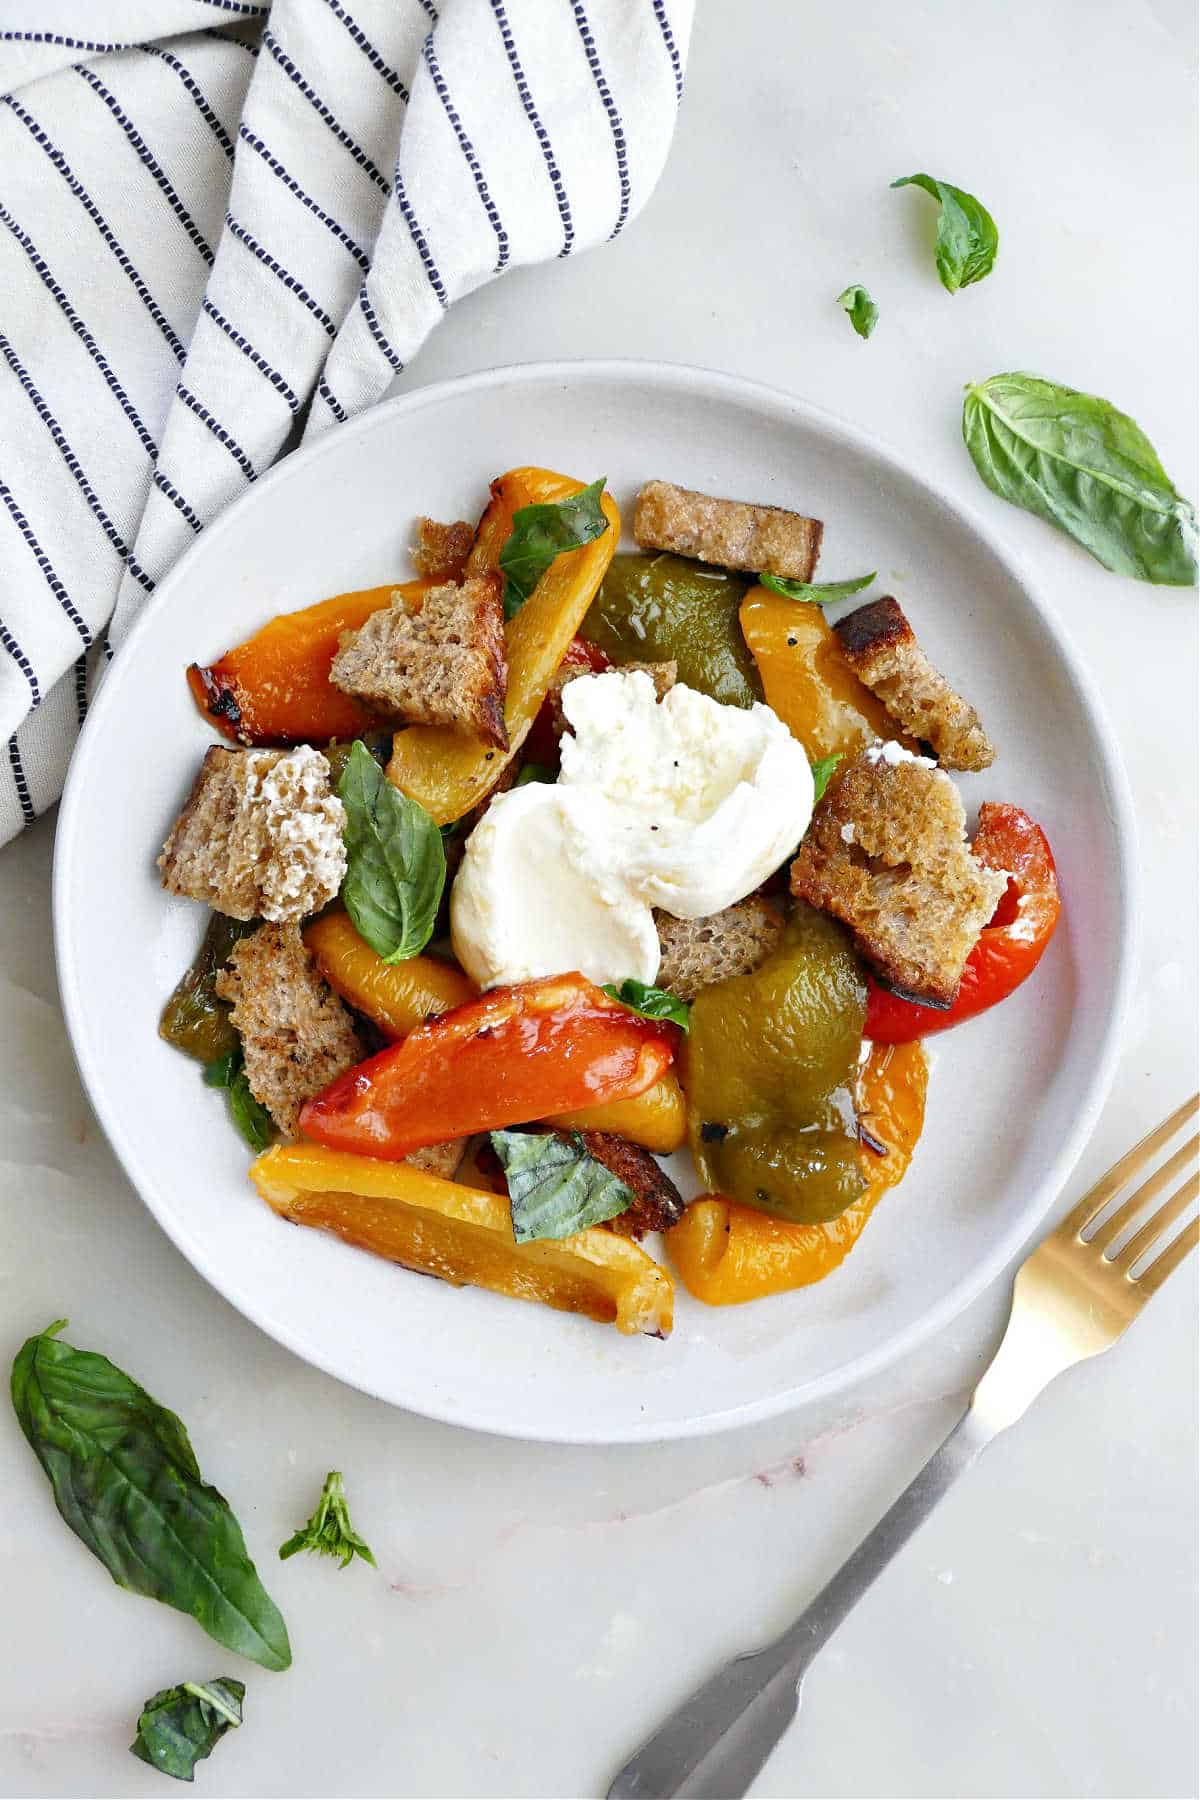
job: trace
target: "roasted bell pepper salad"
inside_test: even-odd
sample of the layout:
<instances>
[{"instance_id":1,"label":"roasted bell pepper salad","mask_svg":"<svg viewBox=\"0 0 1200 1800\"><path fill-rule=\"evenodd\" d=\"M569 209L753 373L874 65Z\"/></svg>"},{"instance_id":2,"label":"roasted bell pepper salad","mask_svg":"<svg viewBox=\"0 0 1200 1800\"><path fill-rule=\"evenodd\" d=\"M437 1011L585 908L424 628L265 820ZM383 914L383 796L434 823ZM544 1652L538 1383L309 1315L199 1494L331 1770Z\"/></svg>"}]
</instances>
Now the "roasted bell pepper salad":
<instances>
[{"instance_id":1,"label":"roasted bell pepper salad","mask_svg":"<svg viewBox=\"0 0 1200 1800\"><path fill-rule=\"evenodd\" d=\"M274 1212L407 1267L663 1339L672 1329L675 1275L696 1301L723 1307L803 1288L836 1272L919 1150L929 1070L921 1040L991 1011L1034 973L1057 928L1062 898L1047 836L1017 804L983 801L973 837L952 772L988 770L997 754L982 721L892 597L861 599L873 575L816 581L823 525L801 514L647 481L633 506L634 551L616 553L622 520L603 483L524 466L495 479L478 525L419 520L412 572L263 621L243 643L185 672L197 705L217 733L158 861L166 890L210 908L204 944L163 1011L162 1037L198 1061L255 1155L252 1183Z\"/></svg>"}]
</instances>

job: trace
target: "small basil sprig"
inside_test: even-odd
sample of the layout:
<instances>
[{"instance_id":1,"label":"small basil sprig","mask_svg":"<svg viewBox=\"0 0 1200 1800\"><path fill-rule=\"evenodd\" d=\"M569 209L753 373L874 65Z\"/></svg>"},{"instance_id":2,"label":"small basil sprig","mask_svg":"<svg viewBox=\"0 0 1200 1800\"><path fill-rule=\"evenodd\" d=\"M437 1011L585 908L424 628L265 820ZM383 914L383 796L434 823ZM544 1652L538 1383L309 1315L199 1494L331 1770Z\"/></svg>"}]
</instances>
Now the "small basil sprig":
<instances>
[{"instance_id":1,"label":"small basil sprig","mask_svg":"<svg viewBox=\"0 0 1200 1800\"><path fill-rule=\"evenodd\" d=\"M856 333L864 340L870 337L878 321L879 309L864 285L852 284L842 291L837 298L837 303L845 310Z\"/></svg>"},{"instance_id":2,"label":"small basil sprig","mask_svg":"<svg viewBox=\"0 0 1200 1800\"><path fill-rule=\"evenodd\" d=\"M814 789L814 806L820 802L838 765L842 759L842 753L836 753L826 758L810 763Z\"/></svg>"},{"instance_id":3,"label":"small basil sprig","mask_svg":"<svg viewBox=\"0 0 1200 1800\"><path fill-rule=\"evenodd\" d=\"M445 881L446 863L442 834L426 809L390 783L361 740L355 740L337 789L346 811L345 843L348 865L341 892L343 903L360 936L389 964L418 955L432 936Z\"/></svg>"},{"instance_id":4,"label":"small basil sprig","mask_svg":"<svg viewBox=\"0 0 1200 1800\"><path fill-rule=\"evenodd\" d=\"M587 1151L580 1133L533 1134L504 1129L491 1131L489 1140L504 1169L509 1193L514 1237L518 1243L539 1239L560 1239L624 1213L636 1198L631 1189Z\"/></svg>"},{"instance_id":5,"label":"small basil sprig","mask_svg":"<svg viewBox=\"0 0 1200 1800\"><path fill-rule=\"evenodd\" d=\"M343 1569L356 1555L373 1566L377 1566L370 1548L354 1529L348 1510L342 1473L331 1470L327 1475L317 1508L305 1525L293 1534L279 1549L279 1558L283 1561L304 1550L338 1558Z\"/></svg>"},{"instance_id":6,"label":"small basil sprig","mask_svg":"<svg viewBox=\"0 0 1200 1800\"><path fill-rule=\"evenodd\" d=\"M286 1670L292 1659L286 1626L247 1553L240 1525L222 1495L203 1480L183 1422L102 1355L77 1350L57 1337L68 1321L61 1320L27 1340L12 1364L11 1399L20 1426L48 1476L60 1514L121 1587L159 1600L193 1617L219 1644L272 1670Z\"/></svg>"},{"instance_id":7,"label":"small basil sprig","mask_svg":"<svg viewBox=\"0 0 1200 1800\"><path fill-rule=\"evenodd\" d=\"M998 230L992 217L979 200L969 193L924 173L918 173L892 182L893 189L915 184L940 202L934 260L943 285L950 294L983 279L992 271L998 248Z\"/></svg>"},{"instance_id":8,"label":"small basil sprig","mask_svg":"<svg viewBox=\"0 0 1200 1800\"><path fill-rule=\"evenodd\" d=\"M241 1047L207 1064L204 1069L204 1080L207 1085L227 1091L231 1119L242 1138L256 1154L268 1148L274 1137L274 1127L270 1113L253 1095L244 1068Z\"/></svg>"},{"instance_id":9,"label":"small basil sprig","mask_svg":"<svg viewBox=\"0 0 1200 1800\"><path fill-rule=\"evenodd\" d=\"M130 1749L132 1754L167 1776L193 1782L196 1762L208 1757L225 1732L242 1724L245 1685L232 1677L220 1677L206 1683L188 1682L160 1691L146 1701L138 1720L137 1735Z\"/></svg>"},{"instance_id":10,"label":"small basil sprig","mask_svg":"<svg viewBox=\"0 0 1200 1800\"><path fill-rule=\"evenodd\" d=\"M511 532L497 560L505 578L504 609L506 620L514 617L541 577L560 553L584 546L603 534L610 525L600 505L605 483L603 476L577 493L560 501L529 505L514 512Z\"/></svg>"},{"instance_id":11,"label":"small basil sprig","mask_svg":"<svg viewBox=\"0 0 1200 1800\"><path fill-rule=\"evenodd\" d=\"M861 577L831 583L808 583L763 572L758 577L759 584L770 590L793 600L821 605L829 605L857 594L870 586L877 574L873 571Z\"/></svg>"},{"instance_id":12,"label":"small basil sprig","mask_svg":"<svg viewBox=\"0 0 1200 1800\"><path fill-rule=\"evenodd\" d=\"M627 978L619 985L605 983L603 991L635 1013L652 1020L668 1020L687 1033L690 1022L690 1009L687 1003L666 990L643 983L635 978Z\"/></svg>"},{"instance_id":13,"label":"small basil sprig","mask_svg":"<svg viewBox=\"0 0 1200 1800\"><path fill-rule=\"evenodd\" d=\"M1175 490L1151 443L1134 421L1106 400L1027 373L1014 372L968 386L963 409L963 437L982 480L995 493L1067 532L1107 569L1158 585L1195 586L1197 582L1197 528L1195 508Z\"/></svg>"}]
</instances>

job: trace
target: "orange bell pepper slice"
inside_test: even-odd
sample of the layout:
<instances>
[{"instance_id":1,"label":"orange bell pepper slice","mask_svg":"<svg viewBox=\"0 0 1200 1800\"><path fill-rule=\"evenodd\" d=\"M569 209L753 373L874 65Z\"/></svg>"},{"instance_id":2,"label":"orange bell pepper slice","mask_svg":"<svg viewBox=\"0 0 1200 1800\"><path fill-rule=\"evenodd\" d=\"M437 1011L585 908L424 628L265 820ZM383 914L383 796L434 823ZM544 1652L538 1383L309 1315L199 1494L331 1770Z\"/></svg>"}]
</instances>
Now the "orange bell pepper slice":
<instances>
[{"instance_id":1,"label":"orange bell pepper slice","mask_svg":"<svg viewBox=\"0 0 1200 1800\"><path fill-rule=\"evenodd\" d=\"M335 909L307 924L302 935L324 978L340 997L368 1017L391 1042L400 1040L431 1017L450 1011L475 997L475 987L459 968L432 956L418 955L390 965L364 941L346 913Z\"/></svg>"},{"instance_id":2,"label":"orange bell pepper slice","mask_svg":"<svg viewBox=\"0 0 1200 1800\"><path fill-rule=\"evenodd\" d=\"M1054 857L1044 832L1023 810L1008 804L985 802L979 808L979 824L971 851L989 869L1009 872L1010 883L991 921L971 951L953 1005L947 1010L927 1008L885 991L871 979L864 1035L878 1043L899 1044L956 1025L1005 999L1034 972L1056 928L1062 905Z\"/></svg>"},{"instance_id":3,"label":"orange bell pepper slice","mask_svg":"<svg viewBox=\"0 0 1200 1800\"><path fill-rule=\"evenodd\" d=\"M449 1139L641 1094L664 1074L673 1060L677 1035L673 1027L639 1018L577 972L565 975L496 989L417 1028L399 1043L343 1074L302 1108L301 1132L329 1147L387 1159L401 1159L413 1150Z\"/></svg>"},{"instance_id":4,"label":"orange bell pepper slice","mask_svg":"<svg viewBox=\"0 0 1200 1800\"><path fill-rule=\"evenodd\" d=\"M467 731L418 724L396 734L387 773L391 782L422 805L440 825L460 819L484 798L521 748L536 719L552 677L567 652L610 563L620 535L620 516L607 492L600 501L610 528L586 546L560 554L544 573L526 602L505 627L508 671L504 717L510 749L503 753ZM500 554L512 530L513 513L526 505L554 502L581 491L585 483L538 467L513 470L492 484L492 501L483 516L466 571L468 578L498 570Z\"/></svg>"},{"instance_id":5,"label":"orange bell pepper slice","mask_svg":"<svg viewBox=\"0 0 1200 1800\"><path fill-rule=\"evenodd\" d=\"M670 1256L686 1287L697 1298L711 1305L737 1304L818 1282L835 1270L854 1247L882 1194L902 1180L923 1125L928 1067L922 1046L915 1042L893 1046L874 1046L858 1080L858 1104L862 1125L883 1153L863 1145L860 1153L867 1186L862 1195L837 1218L819 1225L795 1225L715 1195L693 1201L678 1224L666 1235Z\"/></svg>"},{"instance_id":6,"label":"orange bell pepper slice","mask_svg":"<svg viewBox=\"0 0 1200 1800\"><path fill-rule=\"evenodd\" d=\"M275 616L249 640L225 653L212 666L190 665L186 678L197 705L210 723L235 743L269 745L349 739L380 728L380 722L362 703L337 688L329 680L330 667L343 631L358 629L372 613L390 604L396 593L415 600L435 584L425 579L341 594L300 610Z\"/></svg>"}]
</instances>

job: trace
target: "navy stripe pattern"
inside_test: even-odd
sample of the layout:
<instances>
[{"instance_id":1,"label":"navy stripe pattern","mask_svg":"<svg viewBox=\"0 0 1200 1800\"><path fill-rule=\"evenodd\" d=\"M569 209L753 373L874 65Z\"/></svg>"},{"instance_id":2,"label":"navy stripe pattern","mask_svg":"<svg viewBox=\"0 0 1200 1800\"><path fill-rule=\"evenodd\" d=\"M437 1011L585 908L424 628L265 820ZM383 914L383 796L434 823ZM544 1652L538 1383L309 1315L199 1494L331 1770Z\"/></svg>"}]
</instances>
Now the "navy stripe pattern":
<instances>
[{"instance_id":1,"label":"navy stripe pattern","mask_svg":"<svg viewBox=\"0 0 1200 1800\"><path fill-rule=\"evenodd\" d=\"M171 182L133 123L124 112L116 98L89 66L77 67L76 72L101 98L120 126L132 147L150 173L196 249L210 266L214 260L214 254Z\"/></svg>"},{"instance_id":2,"label":"navy stripe pattern","mask_svg":"<svg viewBox=\"0 0 1200 1800\"><path fill-rule=\"evenodd\" d=\"M34 823L37 815L33 806L24 769L22 763L17 738L15 734L9 739L8 746L9 763L23 818L26 825Z\"/></svg>"},{"instance_id":3,"label":"navy stripe pattern","mask_svg":"<svg viewBox=\"0 0 1200 1800\"><path fill-rule=\"evenodd\" d=\"M573 0L573 9L589 66L608 119L613 139L619 186L619 208L616 222L610 234L610 239L619 234L628 217L631 189L625 136L621 118L602 68L591 29L581 0Z\"/></svg>"},{"instance_id":4,"label":"navy stripe pattern","mask_svg":"<svg viewBox=\"0 0 1200 1800\"><path fill-rule=\"evenodd\" d=\"M426 37L423 47L423 56L438 95L474 180L478 195L497 239L497 258L493 273L500 273L508 263L510 252L509 238L491 195L477 155L451 97L435 52L432 32Z\"/></svg>"},{"instance_id":5,"label":"navy stripe pattern","mask_svg":"<svg viewBox=\"0 0 1200 1800\"><path fill-rule=\"evenodd\" d=\"M398 354L390 344L379 322L364 285L359 294L359 303L369 329L381 351L393 369L398 372L405 366Z\"/></svg>"},{"instance_id":6,"label":"navy stripe pattern","mask_svg":"<svg viewBox=\"0 0 1200 1800\"><path fill-rule=\"evenodd\" d=\"M269 364L266 360L214 305L206 296L202 306L202 310L284 398L293 414L301 410L298 396L282 375Z\"/></svg>"},{"instance_id":7,"label":"navy stripe pattern","mask_svg":"<svg viewBox=\"0 0 1200 1800\"><path fill-rule=\"evenodd\" d=\"M316 302L298 280L273 258L253 236L231 213L226 213L226 227L234 238L241 243L293 293L318 321L330 338L336 337L336 328L331 318Z\"/></svg>"},{"instance_id":8,"label":"navy stripe pattern","mask_svg":"<svg viewBox=\"0 0 1200 1800\"><path fill-rule=\"evenodd\" d=\"M88 330L28 236L1 204L0 221L11 233L29 258L36 272L57 303L68 323L83 344L101 372L107 385L136 432L151 460L157 459L157 446L92 335Z\"/></svg>"},{"instance_id":9,"label":"navy stripe pattern","mask_svg":"<svg viewBox=\"0 0 1200 1800\"><path fill-rule=\"evenodd\" d=\"M490 0L505 51L527 119L537 138L555 197L563 229L563 244L558 256L564 257L570 254L574 240L574 226L568 199L551 142L534 103L518 54L503 0Z\"/></svg>"},{"instance_id":10,"label":"navy stripe pattern","mask_svg":"<svg viewBox=\"0 0 1200 1800\"><path fill-rule=\"evenodd\" d=\"M170 500L194 532L198 534L203 528L202 522L174 486L160 470L155 470L154 486Z\"/></svg>"},{"instance_id":11,"label":"navy stripe pattern","mask_svg":"<svg viewBox=\"0 0 1200 1800\"><path fill-rule=\"evenodd\" d=\"M83 40L50 32L18 30L0 31L0 41L27 43L80 50L92 54L110 53L122 50L128 47L120 43Z\"/></svg>"},{"instance_id":12,"label":"navy stripe pattern","mask_svg":"<svg viewBox=\"0 0 1200 1800\"><path fill-rule=\"evenodd\" d=\"M339 423L346 421L349 415L336 398L332 391L323 373L317 384L317 391Z\"/></svg>"},{"instance_id":13,"label":"navy stripe pattern","mask_svg":"<svg viewBox=\"0 0 1200 1800\"><path fill-rule=\"evenodd\" d=\"M41 693L35 670L14 636L0 618L0 644L9 654L28 682L31 692L32 705L35 709L41 703Z\"/></svg>"},{"instance_id":14,"label":"navy stripe pattern","mask_svg":"<svg viewBox=\"0 0 1200 1800\"><path fill-rule=\"evenodd\" d=\"M29 131L85 210L126 276L180 363L185 360L185 347L151 294L147 285L118 241L98 207L76 176L64 157L35 120L13 96L5 96L4 102Z\"/></svg>"},{"instance_id":15,"label":"navy stripe pattern","mask_svg":"<svg viewBox=\"0 0 1200 1800\"><path fill-rule=\"evenodd\" d=\"M62 458L106 536L146 592L153 592L154 584L138 562L98 498L83 468L42 396L6 336L0 331L0 351L49 433Z\"/></svg>"},{"instance_id":16,"label":"navy stripe pattern","mask_svg":"<svg viewBox=\"0 0 1200 1800\"><path fill-rule=\"evenodd\" d=\"M683 75L682 60L666 8L665 0L652 0L653 9L661 31L671 64L674 80L677 103L682 98L683 88Z\"/></svg>"},{"instance_id":17,"label":"navy stripe pattern","mask_svg":"<svg viewBox=\"0 0 1200 1800\"><path fill-rule=\"evenodd\" d=\"M161 46L153 44L140 46L146 54L156 57L176 73L203 118L229 159L234 159L234 144L220 119L205 97L191 73L177 57Z\"/></svg>"},{"instance_id":18,"label":"navy stripe pattern","mask_svg":"<svg viewBox=\"0 0 1200 1800\"><path fill-rule=\"evenodd\" d=\"M390 193L390 185L371 158L340 125L332 112L319 97L284 50L270 29L263 32L262 43L283 71L295 85L353 160L385 194Z\"/></svg>"},{"instance_id":19,"label":"navy stripe pattern","mask_svg":"<svg viewBox=\"0 0 1200 1800\"><path fill-rule=\"evenodd\" d=\"M397 165L394 183L393 196L410 233L429 281L443 309L449 304L445 287L422 230L409 200Z\"/></svg>"},{"instance_id":20,"label":"navy stripe pattern","mask_svg":"<svg viewBox=\"0 0 1200 1800\"><path fill-rule=\"evenodd\" d=\"M373 67L406 104L409 99L409 92L397 71L388 64L348 12L339 4L339 0L324 0L326 4L343 25L353 41Z\"/></svg>"},{"instance_id":21,"label":"navy stripe pattern","mask_svg":"<svg viewBox=\"0 0 1200 1800\"><path fill-rule=\"evenodd\" d=\"M0 497L34 557L52 594L77 631L85 647L91 646L92 636L23 513L6 483L0 479Z\"/></svg>"},{"instance_id":22,"label":"navy stripe pattern","mask_svg":"<svg viewBox=\"0 0 1200 1800\"><path fill-rule=\"evenodd\" d=\"M176 389L177 396L194 415L198 417L219 443L227 450L249 481L256 480L256 471L250 459L223 426L219 423L191 390L182 383Z\"/></svg>"},{"instance_id":23,"label":"navy stripe pattern","mask_svg":"<svg viewBox=\"0 0 1200 1800\"><path fill-rule=\"evenodd\" d=\"M239 129L239 137L250 146L301 204L318 219L327 229L350 253L365 273L369 270L371 260L345 229L322 208L316 202L289 173L261 139L243 124Z\"/></svg>"}]
</instances>

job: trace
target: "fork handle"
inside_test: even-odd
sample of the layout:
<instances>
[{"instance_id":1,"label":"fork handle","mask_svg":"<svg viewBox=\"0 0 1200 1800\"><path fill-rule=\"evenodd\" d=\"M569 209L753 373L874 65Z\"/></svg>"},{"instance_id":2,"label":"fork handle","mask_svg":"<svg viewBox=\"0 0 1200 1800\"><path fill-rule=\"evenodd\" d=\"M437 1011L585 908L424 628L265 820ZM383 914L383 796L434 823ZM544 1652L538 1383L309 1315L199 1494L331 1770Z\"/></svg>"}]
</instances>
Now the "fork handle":
<instances>
[{"instance_id":1,"label":"fork handle","mask_svg":"<svg viewBox=\"0 0 1200 1800\"><path fill-rule=\"evenodd\" d=\"M994 1429L970 1406L923 1468L796 1621L780 1637L760 1651L735 1658L679 1706L618 1774L608 1792L608 1800L666 1800L685 1793L700 1800L736 1800L745 1793L797 1712L800 1684L810 1663L859 1600L930 1513L938 1501L994 1435Z\"/></svg>"}]
</instances>

